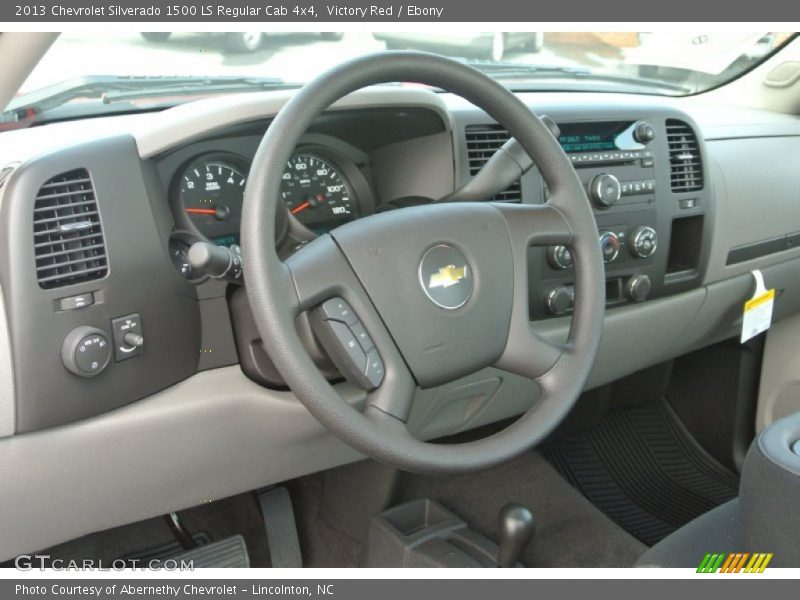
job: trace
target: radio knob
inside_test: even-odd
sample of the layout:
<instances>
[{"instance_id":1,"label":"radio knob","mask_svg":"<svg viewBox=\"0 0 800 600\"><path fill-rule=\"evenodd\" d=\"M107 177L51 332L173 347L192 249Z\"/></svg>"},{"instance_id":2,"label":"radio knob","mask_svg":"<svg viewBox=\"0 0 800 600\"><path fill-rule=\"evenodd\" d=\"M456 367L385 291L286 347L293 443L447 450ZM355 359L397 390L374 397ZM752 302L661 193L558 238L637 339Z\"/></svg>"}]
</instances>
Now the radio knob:
<instances>
[{"instance_id":1,"label":"radio knob","mask_svg":"<svg viewBox=\"0 0 800 600\"><path fill-rule=\"evenodd\" d=\"M573 260L571 252L566 246L560 245L556 246L550 246L547 251L547 261L552 268L560 270L564 270L573 267Z\"/></svg>"},{"instance_id":2,"label":"radio knob","mask_svg":"<svg viewBox=\"0 0 800 600\"><path fill-rule=\"evenodd\" d=\"M636 274L629 279L625 287L625 295L630 301L640 302L646 299L651 290L651 282L649 277L644 274Z\"/></svg>"},{"instance_id":3,"label":"radio knob","mask_svg":"<svg viewBox=\"0 0 800 600\"><path fill-rule=\"evenodd\" d=\"M615 260L619 253L620 242L618 236L612 232L603 232L599 238L599 242L604 262L609 263Z\"/></svg>"},{"instance_id":4,"label":"radio knob","mask_svg":"<svg viewBox=\"0 0 800 600\"><path fill-rule=\"evenodd\" d=\"M546 307L549 312L554 315L562 315L573 307L574 298L572 292L565 286L559 286L549 291L546 297Z\"/></svg>"},{"instance_id":5,"label":"radio knob","mask_svg":"<svg viewBox=\"0 0 800 600\"><path fill-rule=\"evenodd\" d=\"M604 173L595 176L590 182L589 191L590 197L598 207L604 209L612 206L621 198L621 186L619 180L613 174Z\"/></svg>"},{"instance_id":6,"label":"radio knob","mask_svg":"<svg viewBox=\"0 0 800 600\"><path fill-rule=\"evenodd\" d=\"M641 258L647 258L653 255L657 247L657 234L654 228L647 226L639 226L632 231L630 238L630 249L634 257Z\"/></svg>"},{"instance_id":7,"label":"radio knob","mask_svg":"<svg viewBox=\"0 0 800 600\"><path fill-rule=\"evenodd\" d=\"M643 144L647 144L655 138L655 129L650 123L643 121L638 121L634 127L633 136L636 141Z\"/></svg>"}]
</instances>

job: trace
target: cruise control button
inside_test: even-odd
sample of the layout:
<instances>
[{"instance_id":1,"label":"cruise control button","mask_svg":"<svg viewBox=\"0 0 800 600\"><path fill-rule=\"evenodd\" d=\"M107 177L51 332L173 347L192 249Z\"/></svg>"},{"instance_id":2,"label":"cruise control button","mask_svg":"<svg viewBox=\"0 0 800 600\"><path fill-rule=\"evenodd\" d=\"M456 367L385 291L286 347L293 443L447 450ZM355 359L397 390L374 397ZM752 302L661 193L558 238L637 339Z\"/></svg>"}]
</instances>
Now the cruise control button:
<instances>
[{"instance_id":1,"label":"cruise control button","mask_svg":"<svg viewBox=\"0 0 800 600\"><path fill-rule=\"evenodd\" d=\"M340 298L332 298L321 304L321 310L324 318L343 322L352 325L359 321L354 312L347 302Z\"/></svg>"},{"instance_id":2,"label":"cruise control button","mask_svg":"<svg viewBox=\"0 0 800 600\"><path fill-rule=\"evenodd\" d=\"M384 366L381 358L376 349L372 349L367 354L367 362L365 374L370 383L375 387L378 387L382 382L384 375Z\"/></svg>"},{"instance_id":3,"label":"cruise control button","mask_svg":"<svg viewBox=\"0 0 800 600\"><path fill-rule=\"evenodd\" d=\"M371 350L374 346L373 342L363 325L359 322L358 322L350 326L352 332L358 341L361 347L365 352Z\"/></svg>"},{"instance_id":4,"label":"cruise control button","mask_svg":"<svg viewBox=\"0 0 800 600\"><path fill-rule=\"evenodd\" d=\"M366 354L362 349L355 336L348 326L338 321L331 320L329 323L333 334L343 350L347 358L351 363L355 371L364 373L366 368Z\"/></svg>"}]
</instances>

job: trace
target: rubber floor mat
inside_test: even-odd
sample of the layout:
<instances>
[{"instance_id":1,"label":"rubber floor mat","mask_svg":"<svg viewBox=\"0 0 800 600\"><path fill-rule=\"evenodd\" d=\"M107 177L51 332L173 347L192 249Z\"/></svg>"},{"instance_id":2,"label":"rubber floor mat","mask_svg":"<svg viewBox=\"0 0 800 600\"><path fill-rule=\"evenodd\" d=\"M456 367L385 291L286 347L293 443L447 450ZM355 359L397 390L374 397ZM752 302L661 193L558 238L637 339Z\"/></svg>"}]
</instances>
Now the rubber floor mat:
<instances>
[{"instance_id":1,"label":"rubber floor mat","mask_svg":"<svg viewBox=\"0 0 800 600\"><path fill-rule=\"evenodd\" d=\"M589 500L615 522L645 544L652 545L694 518L738 495L738 477L722 466L698 446L665 402L611 412L596 427L569 436L544 449L543 454L560 473Z\"/></svg>"}]
</instances>

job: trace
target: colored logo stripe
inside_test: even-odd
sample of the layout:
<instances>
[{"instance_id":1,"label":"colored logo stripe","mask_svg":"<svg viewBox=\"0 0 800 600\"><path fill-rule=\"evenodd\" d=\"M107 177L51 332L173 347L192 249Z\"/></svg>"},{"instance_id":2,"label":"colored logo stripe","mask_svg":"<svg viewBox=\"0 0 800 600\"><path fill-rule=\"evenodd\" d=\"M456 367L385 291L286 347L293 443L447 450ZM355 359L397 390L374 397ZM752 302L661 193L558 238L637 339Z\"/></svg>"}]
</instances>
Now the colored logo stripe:
<instances>
[{"instance_id":1,"label":"colored logo stripe","mask_svg":"<svg viewBox=\"0 0 800 600\"><path fill-rule=\"evenodd\" d=\"M773 553L707 553L704 557L697 569L696 573L713 573L717 572L724 573L763 573L773 557Z\"/></svg>"}]
</instances>

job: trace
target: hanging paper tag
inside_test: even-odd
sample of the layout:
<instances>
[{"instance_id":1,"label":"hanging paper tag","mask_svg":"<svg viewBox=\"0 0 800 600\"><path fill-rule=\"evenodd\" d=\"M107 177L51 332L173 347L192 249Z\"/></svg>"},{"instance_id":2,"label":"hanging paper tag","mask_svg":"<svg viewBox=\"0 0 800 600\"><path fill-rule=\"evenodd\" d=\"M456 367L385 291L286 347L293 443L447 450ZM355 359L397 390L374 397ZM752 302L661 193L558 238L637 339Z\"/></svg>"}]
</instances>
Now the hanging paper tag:
<instances>
[{"instance_id":1,"label":"hanging paper tag","mask_svg":"<svg viewBox=\"0 0 800 600\"><path fill-rule=\"evenodd\" d=\"M744 304L744 311L742 323L742 329L740 342L743 343L770 328L775 295L775 289L766 290L763 276L760 270L755 270L751 272L756 282L756 289L753 297Z\"/></svg>"}]
</instances>

